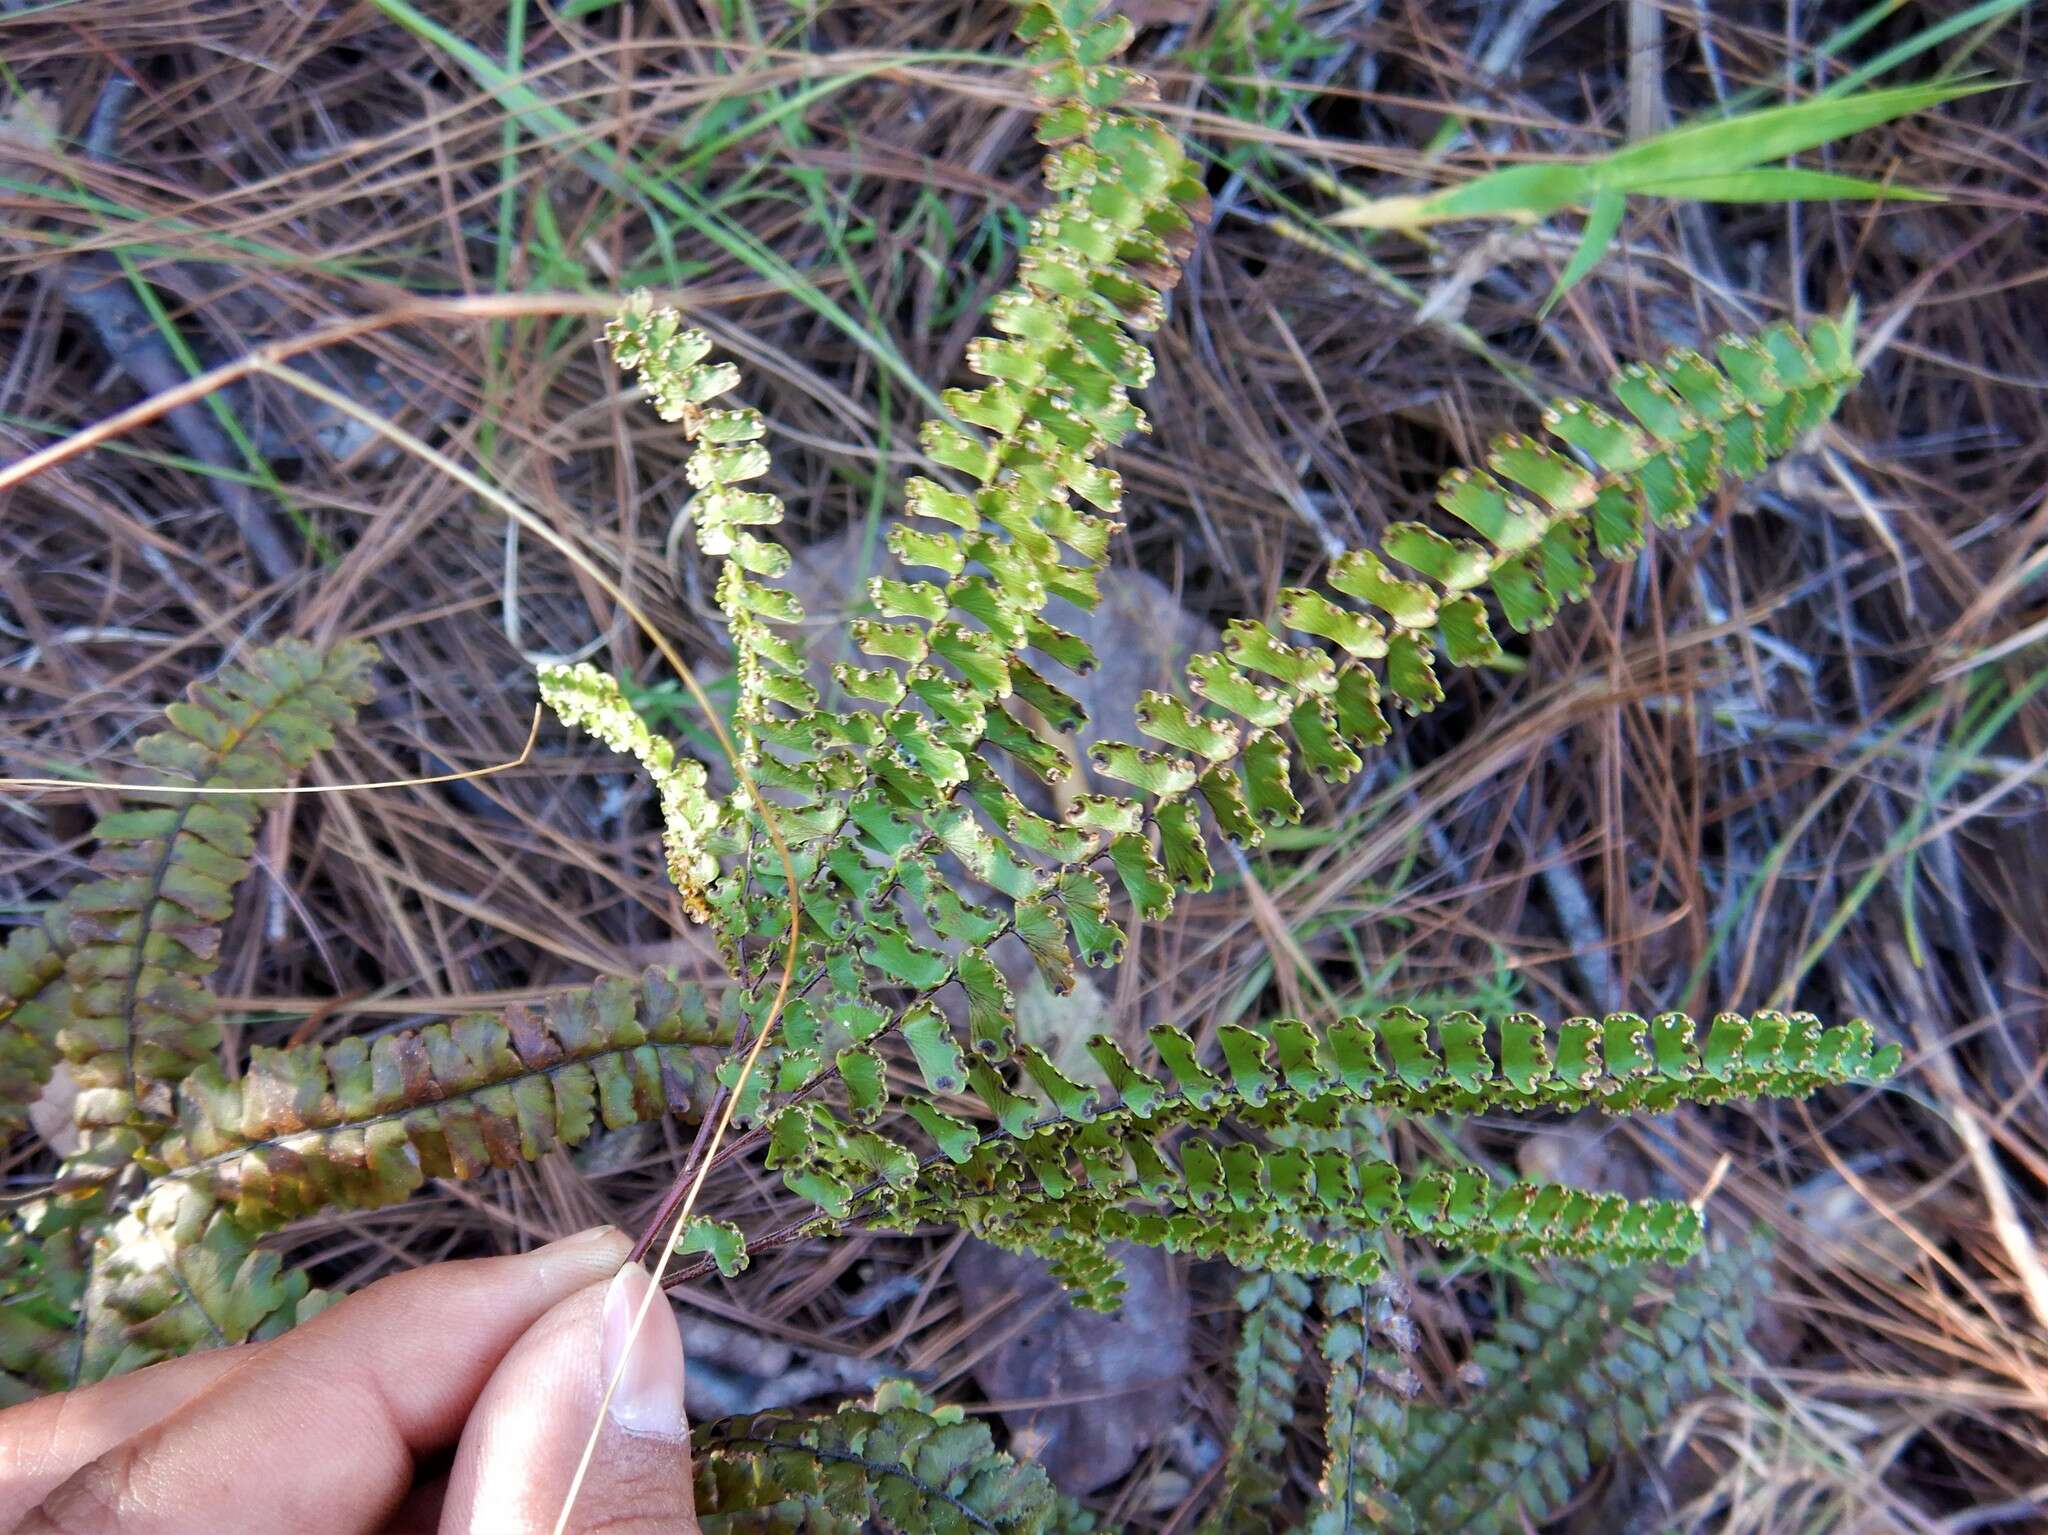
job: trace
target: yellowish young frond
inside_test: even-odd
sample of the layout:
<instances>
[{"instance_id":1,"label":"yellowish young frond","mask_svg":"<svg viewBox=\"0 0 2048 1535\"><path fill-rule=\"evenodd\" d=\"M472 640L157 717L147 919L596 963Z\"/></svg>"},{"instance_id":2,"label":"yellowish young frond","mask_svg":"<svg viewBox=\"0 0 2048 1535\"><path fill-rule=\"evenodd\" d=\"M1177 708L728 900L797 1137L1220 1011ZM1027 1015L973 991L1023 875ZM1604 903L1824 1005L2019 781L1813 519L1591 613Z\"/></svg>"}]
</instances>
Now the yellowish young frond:
<instances>
[{"instance_id":1,"label":"yellowish young frond","mask_svg":"<svg viewBox=\"0 0 2048 1535\"><path fill-rule=\"evenodd\" d=\"M705 923L711 916L706 894L720 871L707 842L720 822L720 807L708 790L708 774L701 763L677 755L672 743L655 735L625 696L617 678L587 663L543 666L537 672L542 699L565 725L585 731L614 751L637 758L657 789L668 871L692 920Z\"/></svg>"}]
</instances>

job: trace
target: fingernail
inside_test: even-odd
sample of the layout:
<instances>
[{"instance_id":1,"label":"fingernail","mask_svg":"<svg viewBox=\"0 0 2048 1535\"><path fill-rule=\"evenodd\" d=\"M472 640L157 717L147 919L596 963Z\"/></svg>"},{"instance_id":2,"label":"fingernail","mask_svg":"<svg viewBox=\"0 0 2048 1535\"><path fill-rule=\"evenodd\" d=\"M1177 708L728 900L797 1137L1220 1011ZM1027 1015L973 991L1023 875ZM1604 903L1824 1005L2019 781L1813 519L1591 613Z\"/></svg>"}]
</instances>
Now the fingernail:
<instances>
[{"instance_id":1,"label":"fingernail","mask_svg":"<svg viewBox=\"0 0 2048 1535\"><path fill-rule=\"evenodd\" d=\"M532 1250L523 1259L538 1283L550 1288L558 1288L565 1284L575 1287L593 1284L612 1275L626 1256L631 1244L625 1234L611 1226L597 1226Z\"/></svg>"},{"instance_id":2,"label":"fingernail","mask_svg":"<svg viewBox=\"0 0 2048 1535\"><path fill-rule=\"evenodd\" d=\"M685 1436L684 1397L684 1358L680 1334L666 1298L656 1294L636 1335L633 1328L653 1281L640 1264L627 1264L610 1282L604 1299L602 1365L606 1383L618 1377L607 1411L615 1425L633 1434L680 1441Z\"/></svg>"},{"instance_id":3,"label":"fingernail","mask_svg":"<svg viewBox=\"0 0 2048 1535\"><path fill-rule=\"evenodd\" d=\"M571 1235L556 1239L535 1250L541 1253L559 1253L569 1249L602 1243L615 1233L616 1228L608 1224L600 1224Z\"/></svg>"}]
</instances>

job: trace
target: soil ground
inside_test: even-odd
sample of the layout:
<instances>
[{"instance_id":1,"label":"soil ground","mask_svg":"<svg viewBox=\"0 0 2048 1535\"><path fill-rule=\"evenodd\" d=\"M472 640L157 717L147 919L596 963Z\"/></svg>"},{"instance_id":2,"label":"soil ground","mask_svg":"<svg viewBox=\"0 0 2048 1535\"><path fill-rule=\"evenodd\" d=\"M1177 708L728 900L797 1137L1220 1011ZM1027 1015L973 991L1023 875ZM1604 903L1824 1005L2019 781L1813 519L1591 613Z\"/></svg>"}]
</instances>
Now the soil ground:
<instances>
[{"instance_id":1,"label":"soil ground","mask_svg":"<svg viewBox=\"0 0 2048 1535\"><path fill-rule=\"evenodd\" d=\"M1589 1489L1562 1527L1951 1532L2040 1528L2048 1483L2047 724L2043 533L2048 530L2048 36L2028 9L1976 23L1955 0L1889 6L1841 58L1867 60L1959 16L1966 23L1897 78L1976 69L2015 85L1861 137L1813 163L1945 190L1941 205L1636 207L1599 272L1537 320L1576 230L1447 226L1429 246L1332 230L1323 177L1378 195L1541 153L1587 153L1745 90L1830 74L1815 46L1861 14L1849 5L1332 2L1257 8L1150 0L1137 53L1213 164L1217 208L1160 339L1150 436L1121 455L1133 516L1119 555L1200 620L1267 611L1273 592L1425 505L1434 476L1634 358L1861 299L1868 378L1809 452L1600 585L1508 675L1459 676L1451 701L1231 886L1143 932L1101 1002L1119 1016L1206 1025L1230 1008L1314 1006L1313 986L1543 1011L1781 1006L1872 1018L1908 1055L1889 1088L1627 1126L1471 1127L1465 1149L1554 1174L1714 1190L1716 1217L1767 1222L1782 1240L1745 1390L1714 1396ZM592 342L615 293L641 283L675 296L744 364L800 540L872 534L908 461L928 388L953 381L1040 190L1000 5L372 4L78 0L0 10L0 435L11 458L249 347L354 326L306 371L483 473L586 544L715 672L721 644L678 526L683 445L628 397ZM245 381L180 430L160 421L41 476L0 505L0 759L11 773L119 773L160 706L240 644L290 633L373 636L385 653L383 706L319 771L338 782L514 757L529 726L531 656L586 654L650 678L647 648L601 597L440 471L302 396ZM716 973L665 893L645 802L613 762L549 733L531 765L476 785L305 801L268 821L257 893L229 928L220 978L241 1044L339 1036L658 961ZM970 1402L974 1336L940 1235L780 1250L688 1304L782 1340L887 1360ZM658 1134L289 1234L332 1283L648 1213L679 1151ZM0 795L0 917L28 913L78 877L98 795ZM1179 1416L1227 1433L1233 1316L1226 1275L1192 1272L1193 1354ZM1485 1319L1490 1282L1415 1260L1425 1363L1447 1377ZM1173 1484L1163 1446L1096 1499L1115 1525L1190 1529L1201 1487ZM787 1196L740 1168L711 1197L750 1228ZM4 1174L32 1184L46 1153L22 1141Z\"/></svg>"}]
</instances>

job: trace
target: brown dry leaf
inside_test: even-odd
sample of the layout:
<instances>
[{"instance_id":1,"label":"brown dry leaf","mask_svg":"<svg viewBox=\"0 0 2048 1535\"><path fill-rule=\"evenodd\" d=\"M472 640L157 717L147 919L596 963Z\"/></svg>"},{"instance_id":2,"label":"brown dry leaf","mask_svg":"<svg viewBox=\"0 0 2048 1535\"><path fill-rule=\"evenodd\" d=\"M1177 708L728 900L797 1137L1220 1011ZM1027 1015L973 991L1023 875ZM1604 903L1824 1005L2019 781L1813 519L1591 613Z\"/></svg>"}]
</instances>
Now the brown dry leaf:
<instances>
[{"instance_id":1,"label":"brown dry leaf","mask_svg":"<svg viewBox=\"0 0 2048 1535\"><path fill-rule=\"evenodd\" d=\"M1556 1183L1583 1190L1621 1193L1635 1199L1652 1194L1650 1171L1634 1144L1618 1135L1613 1121L1584 1117L1530 1130L1517 1148L1517 1168L1523 1179Z\"/></svg>"},{"instance_id":2,"label":"brown dry leaf","mask_svg":"<svg viewBox=\"0 0 2048 1535\"><path fill-rule=\"evenodd\" d=\"M1127 1286L1122 1309L1112 1316L1079 1308L1063 1294L1041 1261L969 1240L954 1259L953 1272L964 1313L1000 1327L1002 1317L1025 1317L1021 1327L976 1361L972 1375L984 1394L1001 1406L1013 1452L1037 1459L1060 1490L1078 1497L1102 1488L1128 1472L1143 1451L1167 1436L1181 1415L1181 1385L1190 1368L1188 1297L1164 1252L1120 1243L1113 1249L1125 1266Z\"/></svg>"},{"instance_id":3,"label":"brown dry leaf","mask_svg":"<svg viewBox=\"0 0 2048 1535\"><path fill-rule=\"evenodd\" d=\"M56 1064L38 1096L29 1104L27 1112L29 1123L52 1153L61 1159L71 1157L79 1150L80 1137L75 1118L75 1104L80 1092L68 1063L60 1060Z\"/></svg>"},{"instance_id":4,"label":"brown dry leaf","mask_svg":"<svg viewBox=\"0 0 2048 1535\"><path fill-rule=\"evenodd\" d=\"M1016 997L1016 1027L1021 1038L1040 1047L1063 1073L1084 1085L1106 1088L1109 1081L1099 1062L1086 1048L1086 1041L1097 1033L1113 1032L1109 1000L1090 976L1078 971L1072 989L1064 996L1053 991L1026 954L1018 953L1005 970ZM998 955L1007 961L1013 951L1004 949Z\"/></svg>"}]
</instances>

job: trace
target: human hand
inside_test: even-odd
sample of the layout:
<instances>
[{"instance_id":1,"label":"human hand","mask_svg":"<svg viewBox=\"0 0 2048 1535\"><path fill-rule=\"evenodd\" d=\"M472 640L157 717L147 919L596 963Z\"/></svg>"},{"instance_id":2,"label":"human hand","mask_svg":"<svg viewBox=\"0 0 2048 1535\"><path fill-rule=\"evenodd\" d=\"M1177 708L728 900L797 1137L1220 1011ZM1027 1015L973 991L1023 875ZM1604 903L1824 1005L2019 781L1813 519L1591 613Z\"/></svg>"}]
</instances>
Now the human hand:
<instances>
[{"instance_id":1,"label":"human hand","mask_svg":"<svg viewBox=\"0 0 2048 1535\"><path fill-rule=\"evenodd\" d=\"M410 1535L547 1535L553 1528L649 1281L639 1264L621 1268L629 1242L614 1228L599 1228L520 1256L445 1263L380 1280L278 1339L200 1353L0 1412L0 1526L27 1535ZM609 1406L567 1530L622 1535L696 1535L683 1404L681 1336L657 1297Z\"/></svg>"}]
</instances>

